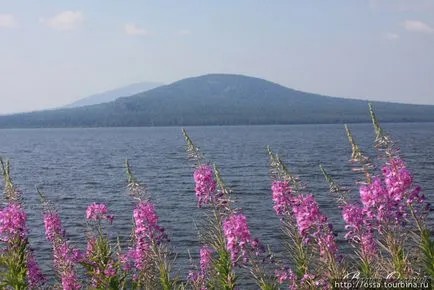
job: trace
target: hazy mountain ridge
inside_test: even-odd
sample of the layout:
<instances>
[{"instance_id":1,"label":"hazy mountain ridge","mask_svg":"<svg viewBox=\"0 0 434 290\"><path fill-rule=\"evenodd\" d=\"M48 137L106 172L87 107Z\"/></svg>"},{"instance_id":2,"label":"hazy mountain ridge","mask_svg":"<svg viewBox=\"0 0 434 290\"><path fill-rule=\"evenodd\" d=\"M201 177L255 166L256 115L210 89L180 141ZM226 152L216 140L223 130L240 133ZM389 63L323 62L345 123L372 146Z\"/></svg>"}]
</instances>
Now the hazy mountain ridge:
<instances>
[{"instance_id":1,"label":"hazy mountain ridge","mask_svg":"<svg viewBox=\"0 0 434 290\"><path fill-rule=\"evenodd\" d=\"M107 91L102 93L96 94L83 98L63 107L66 108L73 108L104 103L114 101L119 98L134 95L143 92L148 91L164 84L160 83L148 82L141 82L139 83L134 83L127 86Z\"/></svg>"},{"instance_id":2,"label":"hazy mountain ridge","mask_svg":"<svg viewBox=\"0 0 434 290\"><path fill-rule=\"evenodd\" d=\"M130 126L166 126L278 124L325 123L338 123L369 122L368 101L331 97L297 91L262 79L239 75L217 74L211 74L181 80L168 85L164 85L133 96L119 98L115 101L102 104L70 109L64 109L18 114L0 117L0 127L22 128L27 127L87 127ZM376 111L382 122L434 122L434 106L424 105L412 105L382 102L372 102L375 106Z\"/></svg>"}]
</instances>

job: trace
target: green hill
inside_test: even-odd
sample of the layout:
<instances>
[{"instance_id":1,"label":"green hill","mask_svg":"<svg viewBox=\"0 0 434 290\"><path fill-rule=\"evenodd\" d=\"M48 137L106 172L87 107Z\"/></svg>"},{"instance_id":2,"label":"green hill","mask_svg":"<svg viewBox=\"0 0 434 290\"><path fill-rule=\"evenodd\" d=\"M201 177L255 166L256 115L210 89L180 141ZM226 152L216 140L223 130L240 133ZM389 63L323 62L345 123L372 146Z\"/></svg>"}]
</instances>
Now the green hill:
<instances>
[{"instance_id":1,"label":"green hill","mask_svg":"<svg viewBox=\"0 0 434 290\"><path fill-rule=\"evenodd\" d=\"M168 126L215 125L277 124L370 122L367 101L331 97L297 91L262 79L238 75L218 74L211 74L202 76L184 79L171 84L162 86L133 96L120 98L113 102L77 108L52 110L17 114L5 116L0 116L0 128L63 127L140 126ZM429 122L434 121L434 106L424 105L414 105L380 102L373 102L377 113L383 122Z\"/></svg>"}]
</instances>

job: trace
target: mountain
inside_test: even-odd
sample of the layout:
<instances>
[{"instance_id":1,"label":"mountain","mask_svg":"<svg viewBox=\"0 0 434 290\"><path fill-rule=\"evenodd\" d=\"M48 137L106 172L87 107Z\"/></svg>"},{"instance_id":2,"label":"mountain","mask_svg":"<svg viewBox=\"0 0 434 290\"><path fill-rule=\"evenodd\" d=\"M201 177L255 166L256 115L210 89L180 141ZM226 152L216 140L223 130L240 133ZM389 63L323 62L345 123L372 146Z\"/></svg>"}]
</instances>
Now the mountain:
<instances>
[{"instance_id":1,"label":"mountain","mask_svg":"<svg viewBox=\"0 0 434 290\"><path fill-rule=\"evenodd\" d=\"M355 100L318 95L295 90L261 79L239 75L217 74L210 74L185 79L128 97L122 97L112 102L76 108L51 110L28 113L24 113L0 117L0 128L49 127L93 127L116 126L168 126L213 125L268 124L332 123L369 122L368 101ZM372 102L381 121L386 122L434 122L434 106L428 105L412 105L382 102Z\"/></svg>"},{"instance_id":2,"label":"mountain","mask_svg":"<svg viewBox=\"0 0 434 290\"><path fill-rule=\"evenodd\" d=\"M65 106L65 108L73 108L104 103L114 101L120 97L129 96L144 92L152 89L162 85L162 84L158 83L148 82L142 82L140 83L136 83L123 87L105 92L89 96L84 98Z\"/></svg>"}]
</instances>

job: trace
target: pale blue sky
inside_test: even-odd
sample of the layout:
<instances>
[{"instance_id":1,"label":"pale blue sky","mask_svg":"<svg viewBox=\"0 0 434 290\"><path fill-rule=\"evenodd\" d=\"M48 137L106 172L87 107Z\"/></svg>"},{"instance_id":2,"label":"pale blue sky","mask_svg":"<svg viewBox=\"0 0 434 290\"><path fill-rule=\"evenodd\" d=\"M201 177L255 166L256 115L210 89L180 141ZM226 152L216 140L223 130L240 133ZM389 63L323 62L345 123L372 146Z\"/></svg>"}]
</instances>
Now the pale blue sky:
<instances>
[{"instance_id":1,"label":"pale blue sky","mask_svg":"<svg viewBox=\"0 0 434 290\"><path fill-rule=\"evenodd\" d=\"M0 0L0 114L49 108L64 105L88 95L141 81L154 81L168 83L187 77L210 73L236 73L260 77L300 90L343 97L404 102L434 104L434 0L360 0L356 1L226 0L145 1L141 0L118 1L100 0L64 0L48 1Z\"/></svg>"}]
</instances>

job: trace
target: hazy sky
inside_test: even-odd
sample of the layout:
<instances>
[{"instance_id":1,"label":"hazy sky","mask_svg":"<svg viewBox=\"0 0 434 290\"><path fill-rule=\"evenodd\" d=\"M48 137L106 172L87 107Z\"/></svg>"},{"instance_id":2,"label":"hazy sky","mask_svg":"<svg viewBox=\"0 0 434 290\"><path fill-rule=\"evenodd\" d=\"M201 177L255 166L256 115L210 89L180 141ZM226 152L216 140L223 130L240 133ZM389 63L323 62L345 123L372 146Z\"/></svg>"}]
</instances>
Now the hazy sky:
<instances>
[{"instance_id":1,"label":"hazy sky","mask_svg":"<svg viewBox=\"0 0 434 290\"><path fill-rule=\"evenodd\" d=\"M226 0L211 1L197 0L150 1L140 0L119 1L97 0L64 0L48 1L0 0L0 114L54 107L70 103L85 96L140 81L155 81L169 83L186 77L210 73L236 73L260 77L300 90L336 96L377 100L434 104L434 0L360 0L356 1Z\"/></svg>"}]
</instances>

